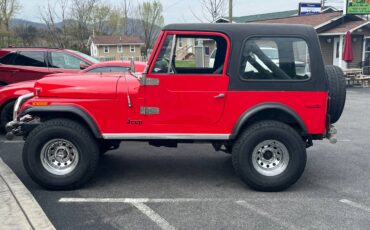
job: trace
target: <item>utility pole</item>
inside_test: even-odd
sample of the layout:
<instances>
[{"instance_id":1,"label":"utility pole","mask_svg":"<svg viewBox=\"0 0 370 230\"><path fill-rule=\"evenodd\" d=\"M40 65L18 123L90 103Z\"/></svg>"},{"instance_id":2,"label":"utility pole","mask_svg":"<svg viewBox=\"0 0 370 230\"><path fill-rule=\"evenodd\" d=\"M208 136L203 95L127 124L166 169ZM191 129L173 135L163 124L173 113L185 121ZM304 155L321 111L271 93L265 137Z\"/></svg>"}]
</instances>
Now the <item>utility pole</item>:
<instances>
[{"instance_id":1,"label":"utility pole","mask_svg":"<svg viewBox=\"0 0 370 230\"><path fill-rule=\"evenodd\" d=\"M321 0L321 4L322 10L324 8L325 4L325 0Z\"/></svg>"},{"instance_id":2,"label":"utility pole","mask_svg":"<svg viewBox=\"0 0 370 230\"><path fill-rule=\"evenodd\" d=\"M232 23L233 21L233 0L229 0L229 23Z\"/></svg>"}]
</instances>

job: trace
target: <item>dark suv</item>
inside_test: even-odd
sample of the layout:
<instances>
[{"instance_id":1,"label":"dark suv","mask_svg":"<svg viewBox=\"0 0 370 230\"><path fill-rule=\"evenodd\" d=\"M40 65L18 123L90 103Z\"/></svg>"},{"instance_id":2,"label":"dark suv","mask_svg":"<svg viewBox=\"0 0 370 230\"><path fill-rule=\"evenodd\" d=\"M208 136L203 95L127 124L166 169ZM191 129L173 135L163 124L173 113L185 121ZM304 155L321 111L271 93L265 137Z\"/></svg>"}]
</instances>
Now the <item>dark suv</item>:
<instances>
[{"instance_id":1,"label":"dark suv","mask_svg":"<svg viewBox=\"0 0 370 230\"><path fill-rule=\"evenodd\" d=\"M0 50L0 86L6 85L23 81L39 79L49 74L56 73L72 73L77 72L99 61L87 55L77 51L62 49L38 48L9 48Z\"/></svg>"}]
</instances>

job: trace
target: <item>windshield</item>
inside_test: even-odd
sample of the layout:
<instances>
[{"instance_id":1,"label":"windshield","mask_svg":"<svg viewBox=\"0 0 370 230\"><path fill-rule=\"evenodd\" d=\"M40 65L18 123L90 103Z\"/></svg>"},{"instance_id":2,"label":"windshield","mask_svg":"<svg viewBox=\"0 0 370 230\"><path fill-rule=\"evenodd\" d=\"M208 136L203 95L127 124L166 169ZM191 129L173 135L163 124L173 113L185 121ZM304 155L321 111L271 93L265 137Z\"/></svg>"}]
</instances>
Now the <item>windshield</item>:
<instances>
[{"instance_id":1,"label":"windshield","mask_svg":"<svg viewBox=\"0 0 370 230\"><path fill-rule=\"evenodd\" d=\"M71 52L79 55L93 63L98 63L101 62L96 59L90 56L85 54L78 51L71 50L67 50Z\"/></svg>"}]
</instances>

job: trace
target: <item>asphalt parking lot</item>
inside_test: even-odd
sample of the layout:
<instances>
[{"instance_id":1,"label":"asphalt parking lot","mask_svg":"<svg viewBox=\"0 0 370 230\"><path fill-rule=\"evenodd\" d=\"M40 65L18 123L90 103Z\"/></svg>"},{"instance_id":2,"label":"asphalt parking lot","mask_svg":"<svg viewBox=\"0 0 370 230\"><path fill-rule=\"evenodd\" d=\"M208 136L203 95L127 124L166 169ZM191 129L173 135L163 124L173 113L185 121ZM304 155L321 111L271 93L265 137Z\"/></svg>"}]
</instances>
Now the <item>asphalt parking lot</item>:
<instances>
[{"instance_id":1,"label":"asphalt parking lot","mask_svg":"<svg viewBox=\"0 0 370 230\"><path fill-rule=\"evenodd\" d=\"M252 191L241 182L234 173L229 155L214 151L210 145L201 144L191 145L181 145L176 149L152 147L143 143L122 143L120 149L109 153L102 158L98 169L92 181L82 189L74 191L47 191L32 182L25 172L21 162L21 152L23 143L21 141L9 142L0 137L0 156L13 170L34 196L57 229L275 229L369 229L370 221L370 89L356 89L352 88L348 90L347 103L343 117L337 125L339 142L334 146L327 141L315 142L314 147L308 149L308 161L303 177L292 187L286 191L277 193L265 193Z\"/></svg>"}]
</instances>

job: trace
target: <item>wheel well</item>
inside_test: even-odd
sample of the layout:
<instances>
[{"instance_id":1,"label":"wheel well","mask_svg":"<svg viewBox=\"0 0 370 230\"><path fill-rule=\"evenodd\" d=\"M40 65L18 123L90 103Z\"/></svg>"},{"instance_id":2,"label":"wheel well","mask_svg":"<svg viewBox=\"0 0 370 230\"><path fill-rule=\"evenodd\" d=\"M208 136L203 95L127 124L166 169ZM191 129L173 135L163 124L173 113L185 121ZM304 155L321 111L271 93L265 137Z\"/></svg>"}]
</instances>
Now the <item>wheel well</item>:
<instances>
[{"instance_id":1,"label":"wheel well","mask_svg":"<svg viewBox=\"0 0 370 230\"><path fill-rule=\"evenodd\" d=\"M16 101L16 98L12 98L14 99L10 99L1 105L0 106L0 114L1 112L6 105L8 104Z\"/></svg>"},{"instance_id":2,"label":"wheel well","mask_svg":"<svg viewBox=\"0 0 370 230\"><path fill-rule=\"evenodd\" d=\"M45 121L57 118L61 118L68 119L76 121L84 126L97 138L100 138L101 136L99 131L97 127L93 125L77 114L70 112L63 112L57 111L59 112L38 112L28 113L31 115L39 117L42 122Z\"/></svg>"},{"instance_id":3,"label":"wheel well","mask_svg":"<svg viewBox=\"0 0 370 230\"><path fill-rule=\"evenodd\" d=\"M246 121L244 121L238 129L236 133L234 133L235 137L238 137L245 129L258 122L265 120L270 120L279 121L288 125L295 129L302 137L304 137L308 136L305 128L301 121L297 120L300 119L296 117L290 113L281 109L275 108L268 108L270 109L265 109L257 112L248 117Z\"/></svg>"},{"instance_id":4,"label":"wheel well","mask_svg":"<svg viewBox=\"0 0 370 230\"><path fill-rule=\"evenodd\" d=\"M7 83L3 82L0 81L0 86L4 86L9 85Z\"/></svg>"}]
</instances>

